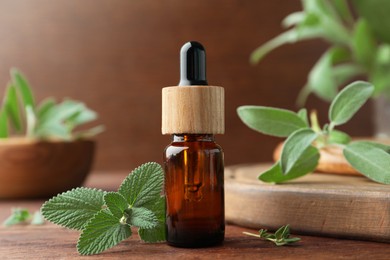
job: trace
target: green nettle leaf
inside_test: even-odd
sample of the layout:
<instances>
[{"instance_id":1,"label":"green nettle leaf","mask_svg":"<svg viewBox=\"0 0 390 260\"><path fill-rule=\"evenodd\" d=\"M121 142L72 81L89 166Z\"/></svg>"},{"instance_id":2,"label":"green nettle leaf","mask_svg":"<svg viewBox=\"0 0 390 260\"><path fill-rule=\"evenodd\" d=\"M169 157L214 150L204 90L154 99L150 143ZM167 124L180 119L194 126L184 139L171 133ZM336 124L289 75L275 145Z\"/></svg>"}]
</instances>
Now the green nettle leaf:
<instances>
[{"instance_id":1,"label":"green nettle leaf","mask_svg":"<svg viewBox=\"0 0 390 260\"><path fill-rule=\"evenodd\" d=\"M28 82L21 72L14 68L12 68L11 71L11 76L13 85L14 85L21 95L21 97L23 101L23 105L25 106L29 106L33 109L35 109L35 102L34 97L31 90Z\"/></svg>"},{"instance_id":2,"label":"green nettle leaf","mask_svg":"<svg viewBox=\"0 0 390 260\"><path fill-rule=\"evenodd\" d=\"M347 144L351 141L351 137L347 134L341 131L335 130L333 130L329 132L328 143L331 144Z\"/></svg>"},{"instance_id":3,"label":"green nettle leaf","mask_svg":"<svg viewBox=\"0 0 390 260\"><path fill-rule=\"evenodd\" d=\"M364 64L367 68L371 67L376 55L377 44L376 44L374 35L371 31L367 22L364 18L361 18L356 24L352 41L352 45L356 58L359 63Z\"/></svg>"},{"instance_id":4,"label":"green nettle leaf","mask_svg":"<svg viewBox=\"0 0 390 260\"><path fill-rule=\"evenodd\" d=\"M303 120L295 113L291 111L282 109L266 107L258 106L242 106L237 109L238 114L243 123L245 124L250 128L256 131L269 135L280 137L285 137L289 135L295 131L302 128L306 128L307 126L304 120Z\"/></svg>"},{"instance_id":5,"label":"green nettle leaf","mask_svg":"<svg viewBox=\"0 0 390 260\"><path fill-rule=\"evenodd\" d=\"M132 233L129 225L120 223L120 221L107 210L101 210L90 220L84 228L77 245L78 252L83 255L97 254L118 244L118 243L131 236Z\"/></svg>"},{"instance_id":6,"label":"green nettle leaf","mask_svg":"<svg viewBox=\"0 0 390 260\"><path fill-rule=\"evenodd\" d=\"M357 81L350 84L346 87L336 96L331 105L329 111L329 119L332 125L339 125L343 124L352 118L353 116L373 94L374 88L370 83L361 81Z\"/></svg>"},{"instance_id":7,"label":"green nettle leaf","mask_svg":"<svg viewBox=\"0 0 390 260\"><path fill-rule=\"evenodd\" d=\"M280 161L276 162L270 169L260 174L258 178L263 182L276 183L280 183L300 177L306 175L306 174L314 171L317 166L320 157L318 149L310 145L301 156L298 160L294 166L287 174L283 174L281 166Z\"/></svg>"},{"instance_id":8,"label":"green nettle leaf","mask_svg":"<svg viewBox=\"0 0 390 260\"><path fill-rule=\"evenodd\" d=\"M7 92L5 95L3 106L9 117L16 131L20 132L22 130L22 126L21 117L18 101L16 90L14 86L10 82L7 88Z\"/></svg>"},{"instance_id":9,"label":"green nettle leaf","mask_svg":"<svg viewBox=\"0 0 390 260\"><path fill-rule=\"evenodd\" d=\"M49 200L43 205L41 210L42 214L47 220L56 224L67 228L80 230L84 228L85 224L98 212L101 210L104 204L104 199L105 192L101 190L86 188L76 188L58 195Z\"/></svg>"},{"instance_id":10,"label":"green nettle leaf","mask_svg":"<svg viewBox=\"0 0 390 260\"><path fill-rule=\"evenodd\" d=\"M31 216L28 210L27 209L19 208L14 208L13 207L11 216L8 217L3 223L4 226L10 226L26 222L27 220L31 218Z\"/></svg>"},{"instance_id":11,"label":"green nettle leaf","mask_svg":"<svg viewBox=\"0 0 390 260\"><path fill-rule=\"evenodd\" d=\"M150 210L146 208L140 207L133 207L127 210L124 212L128 215L127 222L129 224L140 228L147 229L153 228L157 226L158 222L158 220L155 214Z\"/></svg>"},{"instance_id":12,"label":"green nettle leaf","mask_svg":"<svg viewBox=\"0 0 390 260\"><path fill-rule=\"evenodd\" d=\"M104 199L105 203L112 214L114 216L119 219L123 217L124 216L124 212L129 206L129 205L124 197L120 194L116 192L109 192L104 195Z\"/></svg>"},{"instance_id":13,"label":"green nettle leaf","mask_svg":"<svg viewBox=\"0 0 390 260\"><path fill-rule=\"evenodd\" d=\"M164 196L160 196L160 198L156 201L151 202L143 206L146 208L152 211L155 215L158 221L156 227L152 228L144 229L146 228L140 228L138 231L140 238L145 242L152 243L165 241L166 237L165 220L165 198Z\"/></svg>"},{"instance_id":14,"label":"green nettle leaf","mask_svg":"<svg viewBox=\"0 0 390 260\"><path fill-rule=\"evenodd\" d=\"M304 153L307 149L318 136L318 134L311 129L306 128L302 129L296 131L288 137L284 144L282 149L280 162L283 174L286 174L296 165L300 158Z\"/></svg>"},{"instance_id":15,"label":"green nettle leaf","mask_svg":"<svg viewBox=\"0 0 390 260\"><path fill-rule=\"evenodd\" d=\"M367 142L360 142L356 141L346 146L343 152L345 157L350 164L354 168L363 174L370 179L380 183L390 184L390 158L389 149L388 145L386 150L380 148L383 146L374 145Z\"/></svg>"},{"instance_id":16,"label":"green nettle leaf","mask_svg":"<svg viewBox=\"0 0 390 260\"><path fill-rule=\"evenodd\" d=\"M141 207L149 202L154 200L159 197L163 187L164 177L163 171L162 167L158 163L150 162L142 165L134 170L132 172L122 183L118 191L126 200L130 206L135 207Z\"/></svg>"}]
</instances>

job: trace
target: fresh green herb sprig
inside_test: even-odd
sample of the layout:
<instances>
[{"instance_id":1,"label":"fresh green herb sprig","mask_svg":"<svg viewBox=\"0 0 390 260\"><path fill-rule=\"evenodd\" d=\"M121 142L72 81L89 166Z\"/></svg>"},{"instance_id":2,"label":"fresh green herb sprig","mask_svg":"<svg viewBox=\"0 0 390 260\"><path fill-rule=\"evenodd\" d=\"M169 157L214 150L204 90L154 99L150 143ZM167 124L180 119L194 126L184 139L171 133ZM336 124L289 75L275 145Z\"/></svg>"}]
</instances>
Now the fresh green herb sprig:
<instances>
[{"instance_id":1,"label":"fresh green herb sprig","mask_svg":"<svg viewBox=\"0 0 390 260\"><path fill-rule=\"evenodd\" d=\"M102 125L85 130L79 131L75 131L76 127L83 124L88 123L97 119L97 113L86 107L84 103L70 99L66 99L59 104L52 98L47 98L37 105L29 83L22 73L16 69L11 69L11 80L8 84L0 110L0 138L7 138L11 135L11 131L15 134L38 139L50 139L71 140L83 138L88 138L100 133L105 129Z\"/></svg>"},{"instance_id":2,"label":"fresh green herb sprig","mask_svg":"<svg viewBox=\"0 0 390 260\"><path fill-rule=\"evenodd\" d=\"M318 150L331 146L335 146L340 147L343 151L344 156L351 166L363 174L370 179L379 183L390 184L390 146L385 145L368 141L357 141L351 142L348 134L335 129L335 127L343 124L349 121L371 96L374 92L374 88L369 82L357 81L345 87L334 99L331 104L328 115L330 124L326 124L321 128L315 113L310 114L311 127L309 123L308 114L306 109L302 109L296 113L292 111L282 109L258 106L242 106L237 109L238 114L241 120L250 128L261 133L279 137L287 137L282 149L280 160L273 165L270 169L260 174L259 179L265 182L280 183L300 177L314 171L318 164L320 155Z\"/></svg>"},{"instance_id":3,"label":"fresh green herb sprig","mask_svg":"<svg viewBox=\"0 0 390 260\"><path fill-rule=\"evenodd\" d=\"M266 229L261 229L259 230L259 234L256 234L248 232L243 232L243 234L260 238L270 241L274 243L278 246L282 246L294 243L300 241L301 239L297 237L290 237L290 230L289 225L287 225L279 228L274 234L270 233L268 233Z\"/></svg>"},{"instance_id":4,"label":"fresh green herb sprig","mask_svg":"<svg viewBox=\"0 0 390 260\"><path fill-rule=\"evenodd\" d=\"M156 242L165 241L165 197L161 195L164 180L163 171L160 165L152 162L144 164L134 170L125 179L120 186L117 192L107 192L100 190L88 188L76 188L58 195L49 200L43 205L41 210L44 217L48 220L58 225L72 229L80 230L81 234L77 246L78 252L82 255L86 255L97 254L118 244L132 235L131 226L138 227L138 233L141 239L146 242Z\"/></svg>"},{"instance_id":5,"label":"fresh green herb sprig","mask_svg":"<svg viewBox=\"0 0 390 260\"><path fill-rule=\"evenodd\" d=\"M45 223L40 212L38 211L34 212L34 214L31 214L28 209L22 208L13 208L12 211L11 215L3 222L3 226L9 227L10 226L26 223L25 224L37 225L41 225Z\"/></svg>"}]
</instances>

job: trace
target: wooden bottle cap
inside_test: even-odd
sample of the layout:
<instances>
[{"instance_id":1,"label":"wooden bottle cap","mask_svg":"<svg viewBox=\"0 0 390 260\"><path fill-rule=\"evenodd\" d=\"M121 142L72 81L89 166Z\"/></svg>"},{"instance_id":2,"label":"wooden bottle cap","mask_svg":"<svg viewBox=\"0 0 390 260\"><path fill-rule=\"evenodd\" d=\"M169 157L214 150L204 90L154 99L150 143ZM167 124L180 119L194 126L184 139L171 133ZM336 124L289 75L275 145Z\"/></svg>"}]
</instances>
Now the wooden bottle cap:
<instances>
[{"instance_id":1,"label":"wooden bottle cap","mask_svg":"<svg viewBox=\"0 0 390 260\"><path fill-rule=\"evenodd\" d=\"M224 134L224 88L217 86L193 86L178 86L166 87L162 89L162 134Z\"/></svg>"}]
</instances>

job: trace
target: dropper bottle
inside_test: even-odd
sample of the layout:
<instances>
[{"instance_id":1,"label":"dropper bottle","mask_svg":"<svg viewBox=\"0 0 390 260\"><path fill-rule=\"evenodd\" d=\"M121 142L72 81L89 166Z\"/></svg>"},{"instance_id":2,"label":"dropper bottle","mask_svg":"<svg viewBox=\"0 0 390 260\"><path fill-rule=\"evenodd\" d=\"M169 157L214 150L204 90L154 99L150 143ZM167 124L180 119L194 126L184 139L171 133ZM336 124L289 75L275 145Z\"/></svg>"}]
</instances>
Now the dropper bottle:
<instances>
[{"instance_id":1,"label":"dropper bottle","mask_svg":"<svg viewBox=\"0 0 390 260\"><path fill-rule=\"evenodd\" d=\"M191 41L183 45L180 52L181 76L179 86L167 87L162 89L162 133L172 135L172 142L164 151L165 186L166 204L166 221L167 241L169 245L181 247L203 247L223 243L225 226L224 217L224 169L223 152L221 148L214 140L214 134L224 134L224 88L216 86L208 86L206 78L206 57L205 50L200 43Z\"/></svg>"}]
</instances>

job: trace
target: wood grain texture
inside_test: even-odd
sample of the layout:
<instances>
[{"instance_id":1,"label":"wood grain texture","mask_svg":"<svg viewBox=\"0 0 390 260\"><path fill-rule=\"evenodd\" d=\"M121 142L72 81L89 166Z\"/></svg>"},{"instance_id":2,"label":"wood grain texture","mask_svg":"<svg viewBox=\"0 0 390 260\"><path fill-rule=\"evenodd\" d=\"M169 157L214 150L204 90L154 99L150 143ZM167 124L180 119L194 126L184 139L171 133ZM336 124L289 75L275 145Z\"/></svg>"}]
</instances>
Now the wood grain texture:
<instances>
[{"instance_id":1,"label":"wood grain texture","mask_svg":"<svg viewBox=\"0 0 390 260\"><path fill-rule=\"evenodd\" d=\"M297 233L348 238L390 242L390 186L375 183L364 177L344 176L314 173L284 184L276 185L262 183L256 177L270 165L259 164L257 165L244 165L227 168L225 177L226 217L228 222L254 228L260 226L274 229L282 225L289 223Z\"/></svg>"},{"instance_id":2,"label":"wood grain texture","mask_svg":"<svg viewBox=\"0 0 390 260\"><path fill-rule=\"evenodd\" d=\"M162 134L223 134L225 131L224 114L225 110L224 101L224 90L222 87L214 86L176 86L172 87L167 87L162 89Z\"/></svg>"},{"instance_id":3,"label":"wood grain texture","mask_svg":"<svg viewBox=\"0 0 390 260\"><path fill-rule=\"evenodd\" d=\"M99 255L88 257L94 259L117 259L121 258L130 259L159 259L163 258L176 259L388 259L390 249L389 244L308 236L300 236L302 241L293 246L277 247L271 243L262 241L256 238L243 235L244 231L256 233L256 230L229 225L226 229L226 237L223 246L195 249L173 248L164 243L156 244L149 244L141 243L136 233L129 239L122 242L117 246ZM42 226L18 226L7 228L0 226L0 259L86 259L86 257L79 256L76 250L76 244L80 232L67 230L48 223ZM92 174L88 179L86 185L90 187L102 188L106 190L116 190L127 173L123 172L108 172L99 174ZM26 207L32 210L38 209L43 201L39 200L17 201L0 200L0 222L6 218L10 211L11 207ZM295 236L294 225L292 231Z\"/></svg>"},{"instance_id":4,"label":"wood grain texture","mask_svg":"<svg viewBox=\"0 0 390 260\"><path fill-rule=\"evenodd\" d=\"M0 8L0 93L3 93L9 77L9 68L13 66L20 68L27 76L36 91L38 101L47 96L55 96L57 100L67 97L82 100L100 114L99 122L105 125L107 130L98 137L98 147L95 167L100 170L131 169L147 161L161 161L163 148L169 143L170 137L161 135L161 89L166 86L175 85L179 82L179 51L184 42L196 39L205 46L207 53L207 74L210 85L224 86L226 96L226 134L217 138L217 142L224 148L226 164L268 161L272 160L272 150L281 139L269 137L250 130L241 122L236 113L237 107L241 105L263 105L297 110L295 102L299 90L305 84L308 72L327 47L322 41L308 41L282 47L269 55L260 63L254 66L249 63L249 55L256 47L282 32L281 21L288 14L300 9L300 0L247 1L237 0L214 1L206 0L191 1L173 0L160 1L150 0L135 1L123 0L1 0ZM354 135L370 135L372 131L371 105L367 105L343 129ZM310 96L308 109L318 109L320 121L326 122L328 104Z\"/></svg>"}]
</instances>

